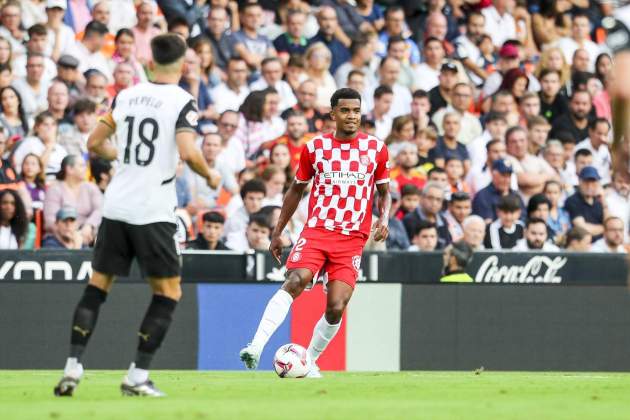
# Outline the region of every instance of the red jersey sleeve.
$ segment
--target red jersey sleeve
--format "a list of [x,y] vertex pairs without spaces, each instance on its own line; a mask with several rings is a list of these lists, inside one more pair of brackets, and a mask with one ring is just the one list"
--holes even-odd
[[389,157],[388,150],[386,145],[383,146],[376,156],[376,163],[377,165],[374,174],[375,183],[378,184],[385,183],[390,181],[390,177],[389,170],[390,172]]
[[315,173],[311,159],[311,154],[308,149],[306,143],[302,148],[302,149],[298,166],[295,178],[297,182],[305,183],[309,182]]

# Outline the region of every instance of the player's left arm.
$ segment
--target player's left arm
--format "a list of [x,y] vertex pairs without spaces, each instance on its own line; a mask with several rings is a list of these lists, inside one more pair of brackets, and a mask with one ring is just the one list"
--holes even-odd
[[377,207],[380,215],[374,226],[374,241],[384,241],[387,237],[389,232],[388,227],[389,219],[389,215],[391,207],[391,197],[389,187],[389,157],[387,148],[384,144],[377,155],[377,166],[374,175],[375,183],[378,194],[378,198]]
[[112,161],[117,159],[117,149],[110,140],[110,137],[116,132],[116,124],[110,112],[100,118],[95,128],[89,135],[87,145],[89,152],[97,155],[105,160]]

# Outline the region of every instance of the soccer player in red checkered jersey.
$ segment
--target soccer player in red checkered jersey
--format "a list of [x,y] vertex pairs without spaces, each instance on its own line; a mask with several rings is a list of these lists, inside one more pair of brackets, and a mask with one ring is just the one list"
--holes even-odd
[[[390,208],[388,150],[383,141],[359,131],[361,116],[361,95],[353,89],[345,88],[336,91],[331,98],[331,115],[337,128],[333,133],[318,135],[304,145],[295,179],[285,197],[278,223],[272,235],[270,251],[279,264],[282,250],[281,234],[295,211],[309,182],[313,180],[309,203],[308,220],[299,238],[288,257],[286,279],[280,290],[272,297],[267,305],[252,342],[240,352],[241,359],[250,370],[256,368],[265,345],[286,316],[292,303],[313,280],[317,274],[325,273],[327,280],[327,302],[326,311],[316,325],[308,349],[312,364],[308,377],[322,377],[315,362],[340,328],[343,313],[353,293],[359,270],[363,247],[372,230],[376,241],[384,241],[388,234],[388,217]],[[372,205],[375,186],[379,193],[377,203],[380,216],[372,225]]]

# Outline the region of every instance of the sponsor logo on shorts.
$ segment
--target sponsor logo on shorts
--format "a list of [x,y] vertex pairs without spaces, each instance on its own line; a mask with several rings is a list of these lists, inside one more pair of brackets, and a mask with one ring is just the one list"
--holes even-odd
[[291,261],[294,262],[295,262],[299,261],[301,257],[301,253],[299,252],[294,252],[291,257]]
[[361,256],[357,255],[352,257],[352,264],[356,271],[359,272],[361,263]]

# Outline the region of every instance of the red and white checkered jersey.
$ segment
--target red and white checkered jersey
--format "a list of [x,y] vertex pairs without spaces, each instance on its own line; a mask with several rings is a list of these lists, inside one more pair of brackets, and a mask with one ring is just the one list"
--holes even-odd
[[309,202],[308,220],[306,226],[310,228],[322,228],[348,235],[358,235],[366,238],[370,235],[374,184],[389,183],[388,149],[382,140],[361,132],[353,140],[339,140],[331,133],[317,136],[306,143],[303,148],[296,176],[296,182],[306,183],[314,179]]

